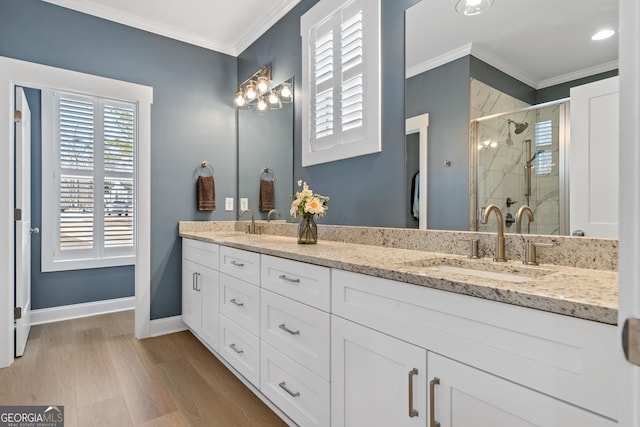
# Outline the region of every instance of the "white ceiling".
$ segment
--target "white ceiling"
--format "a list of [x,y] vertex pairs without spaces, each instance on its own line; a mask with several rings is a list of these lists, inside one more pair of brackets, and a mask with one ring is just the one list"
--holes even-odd
[[[456,13],[454,7],[457,0],[424,0],[407,11],[407,38],[406,57],[407,75],[412,76],[470,53],[490,64],[534,87],[539,88],[588,75],[617,68],[617,35],[610,39],[597,43],[590,40],[590,36],[600,28],[609,27],[617,30],[618,16],[618,0],[497,0],[486,13],[475,16],[461,16]],[[237,56],[301,0],[43,0],[65,7],[231,55]]]
[[234,56],[238,55],[265,32],[301,0],[44,0],[44,1],[106,19]]
[[483,14],[472,16],[464,16],[457,14],[454,7],[457,0],[424,0],[407,11],[407,38],[406,55],[407,75],[411,76],[470,53],[537,89],[592,74],[617,68],[618,48],[618,34],[607,40],[595,42],[589,38],[599,29],[606,28],[618,29],[618,0],[495,0],[493,6]]

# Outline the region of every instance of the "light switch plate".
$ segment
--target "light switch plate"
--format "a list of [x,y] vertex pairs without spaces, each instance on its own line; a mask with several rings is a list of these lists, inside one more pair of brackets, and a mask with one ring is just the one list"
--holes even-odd
[[230,197],[226,197],[228,198],[225,198],[225,211],[233,211],[234,207],[234,199]]
[[248,198],[240,198],[240,208],[241,210],[245,210],[248,209]]

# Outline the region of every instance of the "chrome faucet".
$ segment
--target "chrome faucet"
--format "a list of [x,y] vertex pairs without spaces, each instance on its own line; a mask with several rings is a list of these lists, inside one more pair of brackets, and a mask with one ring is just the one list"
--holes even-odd
[[501,211],[496,205],[492,204],[485,208],[482,216],[481,223],[483,224],[487,224],[488,218],[491,212],[495,212],[497,219],[498,225],[498,229],[496,239],[496,247],[494,261],[499,262],[506,262],[505,251],[504,228],[503,216]]
[[519,209],[516,215],[516,233],[520,234],[521,232],[521,222],[523,214],[526,213],[529,221],[529,223],[534,222],[534,218],[532,210],[526,205],[522,205]]
[[251,215],[251,224],[250,224],[248,233],[251,234],[256,234],[255,216],[252,210],[250,209],[245,209],[240,212],[239,217],[240,219],[246,213],[250,213]]
[[267,222],[271,222],[270,221],[271,214],[277,214],[278,217],[281,217],[281,212],[279,210],[275,209],[272,209],[268,212],[267,217]]

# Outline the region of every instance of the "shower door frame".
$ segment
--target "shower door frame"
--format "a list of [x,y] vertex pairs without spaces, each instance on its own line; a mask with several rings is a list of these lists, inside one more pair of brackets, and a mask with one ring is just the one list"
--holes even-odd
[[570,98],[563,98],[556,100],[534,105],[516,110],[494,114],[471,120],[470,125],[469,158],[470,159],[469,182],[469,230],[478,231],[479,208],[478,199],[478,167],[479,158],[478,154],[479,138],[478,128],[480,123],[518,113],[540,109],[560,104],[559,119],[559,141],[558,171],[559,197],[559,235],[569,235],[569,167],[568,156],[570,145],[570,128],[569,124]]

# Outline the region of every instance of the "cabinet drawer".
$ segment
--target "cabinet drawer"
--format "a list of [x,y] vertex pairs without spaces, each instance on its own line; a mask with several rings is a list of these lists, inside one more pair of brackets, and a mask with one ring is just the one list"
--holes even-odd
[[259,286],[260,274],[260,254],[222,246],[220,249],[220,271],[231,276],[245,281],[254,285]]
[[182,241],[182,254],[183,258],[212,269],[217,270],[219,269],[219,257],[220,247],[216,244],[198,241],[193,239],[183,238]]
[[281,296],[262,288],[261,293],[261,339],[274,347],[328,382],[330,375],[330,314]]
[[320,378],[267,344],[263,342],[261,360],[261,392],[281,409],[296,423],[301,426],[330,426],[330,383]]
[[332,270],[332,313],[501,377],[611,418],[617,419],[617,403],[615,395],[609,391],[616,389],[616,377],[603,367],[616,365],[617,332],[614,326],[457,294],[339,270]]
[[260,289],[253,285],[225,274],[220,274],[220,313],[244,328],[255,335],[259,335],[260,327]]
[[261,286],[272,291],[285,296],[328,312],[330,311],[330,294],[331,290],[330,279],[330,269],[300,262],[278,258],[262,254],[261,267]]
[[257,337],[224,316],[220,316],[220,333],[219,352],[222,356],[228,362],[249,381],[257,387],[259,387],[260,373],[259,375],[260,353],[260,343]]

